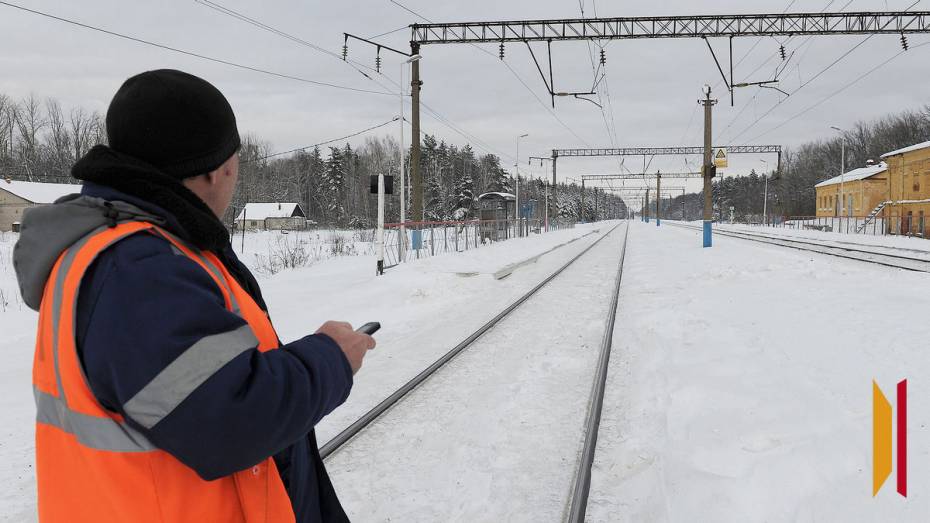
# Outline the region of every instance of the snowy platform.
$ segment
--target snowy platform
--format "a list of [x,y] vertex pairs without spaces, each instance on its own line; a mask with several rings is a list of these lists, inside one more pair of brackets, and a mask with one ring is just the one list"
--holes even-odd
[[[713,249],[702,249],[700,232],[635,222],[631,230],[588,513],[590,521],[925,521],[930,510],[930,440],[927,427],[930,422],[930,361],[925,350],[930,328],[925,316],[930,306],[930,276],[725,237],[715,237]],[[872,499],[872,379],[876,380],[893,402],[895,382],[909,377],[909,498],[896,495],[893,476],[876,498]]]

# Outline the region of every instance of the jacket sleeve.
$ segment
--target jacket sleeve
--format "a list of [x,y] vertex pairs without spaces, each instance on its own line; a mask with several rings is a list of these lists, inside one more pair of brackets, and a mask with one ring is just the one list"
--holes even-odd
[[257,350],[257,341],[244,320],[226,309],[219,288],[201,267],[187,257],[174,254],[162,240],[141,235],[117,244],[100,265],[89,298],[78,302],[79,316],[88,318],[79,339],[82,360],[90,386],[101,403],[121,414],[156,446],[169,452],[209,481],[255,465],[304,437],[322,418],[346,400],[352,385],[351,367],[339,347],[326,335],[311,335],[264,353]]

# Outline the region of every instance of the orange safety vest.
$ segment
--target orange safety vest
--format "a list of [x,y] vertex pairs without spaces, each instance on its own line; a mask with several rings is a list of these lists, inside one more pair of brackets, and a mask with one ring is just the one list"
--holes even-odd
[[262,352],[277,348],[279,340],[267,315],[236,281],[213,253],[196,250],[150,222],[125,222],[111,228],[103,227],[87,235],[60,255],[46,283],[40,309],[33,378],[37,409],[36,450],[39,519],[44,522],[208,522],[286,522],[295,520],[290,500],[271,456],[248,470],[208,482],[167,452],[157,448],[116,413],[101,407],[88,384],[76,351],[75,313],[80,283],[88,267],[103,250],[126,237],[144,231],[163,237],[181,253],[197,263],[213,278],[223,295],[227,309],[241,315],[253,332]]

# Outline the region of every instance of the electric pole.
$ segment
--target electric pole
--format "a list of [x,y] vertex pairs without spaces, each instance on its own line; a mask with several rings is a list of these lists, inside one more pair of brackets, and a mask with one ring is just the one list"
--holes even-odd
[[661,218],[661,173],[657,171],[656,186],[656,224],[658,228],[660,226]]
[[[411,153],[410,168],[412,191],[412,216],[414,221],[424,221],[423,206],[423,187],[420,166],[421,151],[420,128],[420,90],[421,84],[419,70],[419,60],[411,62],[411,86],[412,106],[411,110],[412,122]],[[415,56],[419,54],[419,44],[411,42],[411,55]]]
[[583,224],[585,221],[585,181],[586,180],[582,179],[581,190],[581,195],[580,216],[580,220]]
[[645,194],[644,214],[644,221],[649,224],[649,194],[650,190],[647,186]]
[[712,180],[715,175],[715,167],[713,162],[712,137],[712,108],[718,101],[711,99],[711,87],[705,84],[704,88],[705,98],[698,102],[704,106],[704,160],[702,169],[704,180],[703,242],[703,247],[708,248],[712,246],[713,197],[712,192]]

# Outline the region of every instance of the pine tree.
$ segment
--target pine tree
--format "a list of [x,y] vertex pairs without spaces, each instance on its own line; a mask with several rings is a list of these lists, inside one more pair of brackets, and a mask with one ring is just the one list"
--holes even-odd
[[324,172],[322,188],[325,195],[325,216],[327,220],[334,224],[342,224],[345,214],[345,209],[343,195],[345,185],[346,163],[343,151],[336,147],[330,147],[330,155],[326,162],[326,167]]
[[471,217],[475,207],[474,180],[471,173],[468,170],[468,155],[463,150],[461,166],[454,169],[453,192],[451,218],[455,220],[463,220]]

